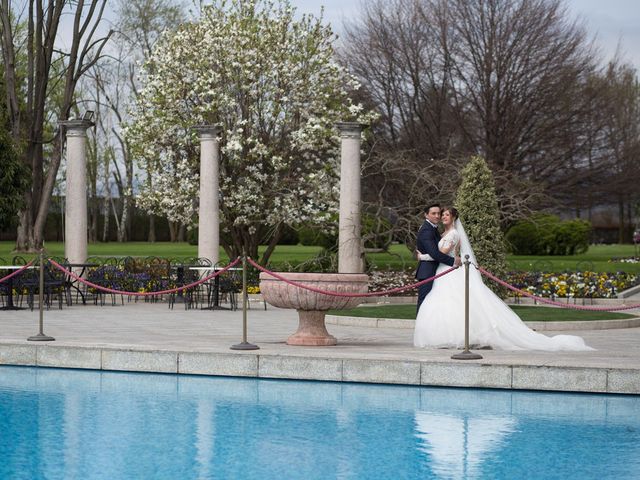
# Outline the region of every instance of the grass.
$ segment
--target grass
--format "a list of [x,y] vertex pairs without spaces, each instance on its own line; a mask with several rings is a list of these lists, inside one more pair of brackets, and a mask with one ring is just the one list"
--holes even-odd
[[[622,271],[635,274],[640,273],[640,263],[634,264],[608,261],[614,257],[627,257],[636,255],[634,245],[592,245],[585,254],[570,256],[507,256],[512,269],[524,271],[534,271],[539,270],[556,272],[582,270],[592,270],[598,272],[613,272]],[[159,242],[155,243],[139,242],[131,242],[123,243],[111,242],[89,244],[88,251],[90,256],[129,256],[192,257],[197,255],[197,246],[186,243]],[[403,245],[392,245],[388,253],[367,253],[367,261],[380,269],[409,270],[415,268],[415,262],[410,251]],[[310,259],[322,250],[318,247],[281,245],[276,248],[270,260],[274,265],[286,262],[297,263]],[[45,247],[49,255],[64,256],[64,244],[60,242],[47,242]],[[0,257],[8,261],[13,257],[14,242],[0,242]],[[221,261],[227,260],[226,254],[221,250]],[[260,247],[262,252],[267,247]]]
[[[128,256],[137,257],[157,256],[162,257],[197,257],[197,246],[186,243],[158,242],[154,243],[142,242],[128,242],[124,243],[110,242],[108,243],[93,243],[88,245],[88,255],[103,257],[124,257]],[[321,247],[312,247],[299,245],[293,246],[278,246],[271,258],[272,263],[282,263],[286,261],[293,263],[299,263],[313,257],[321,251]],[[60,242],[46,242],[45,247],[46,252],[52,256],[64,256],[64,244]],[[0,245],[0,257],[8,261],[16,255],[13,251],[14,242],[2,241]],[[222,262],[228,260],[227,254],[220,248],[220,258]],[[34,254],[20,254],[26,258],[30,258]],[[261,254],[267,247],[260,247]]]
[[550,271],[556,272],[576,270],[578,266],[582,270],[586,269],[584,265],[592,264],[594,272],[613,272],[622,271],[636,274],[640,273],[640,263],[609,262],[609,259],[617,257],[628,257],[637,256],[639,252],[635,246],[630,244],[618,245],[591,245],[586,253],[572,256],[516,256],[512,255],[508,256],[508,260],[512,263],[516,270],[520,270],[527,271],[536,270],[536,264],[549,263],[551,267]]
[[[529,306],[515,305],[509,307],[524,321],[577,321],[606,320],[631,318],[635,315],[615,312],[589,311],[583,311],[537,306]],[[376,318],[409,319],[416,319],[416,306],[413,304],[402,304],[400,305],[362,306],[350,310],[330,311],[327,313],[335,315]]]

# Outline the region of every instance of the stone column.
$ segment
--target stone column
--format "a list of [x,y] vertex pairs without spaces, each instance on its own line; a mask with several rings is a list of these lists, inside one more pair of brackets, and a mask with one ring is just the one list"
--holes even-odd
[[87,258],[87,245],[88,241],[87,222],[87,196],[86,173],[86,129],[94,125],[91,121],[82,119],[60,121],[60,125],[66,127],[67,159],[66,182],[65,217],[65,257],[72,263],[85,263]]
[[338,273],[364,273],[364,254],[361,239],[361,171],[360,153],[361,137],[362,130],[366,125],[354,122],[340,122],[336,125],[340,132],[341,140],[340,196],[339,227]]
[[219,217],[219,141],[218,137],[222,127],[213,125],[201,125],[193,128],[199,135],[201,149],[200,162],[200,186],[198,238],[198,257],[208,258],[214,264],[219,261]]

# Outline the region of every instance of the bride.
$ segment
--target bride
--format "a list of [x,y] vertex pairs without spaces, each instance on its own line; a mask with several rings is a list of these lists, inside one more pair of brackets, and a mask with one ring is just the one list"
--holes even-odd
[[[469,269],[469,344],[506,350],[535,350],[554,351],[567,350],[576,351],[593,349],[585,344],[582,338],[576,336],[560,335],[549,337],[531,330],[505,303],[484,284],[479,271],[472,264]],[[422,304],[418,312],[414,332],[414,343],[415,347],[458,348],[464,347],[464,270],[460,268],[434,281],[432,289]],[[441,252],[453,256],[459,248],[461,257],[468,255],[471,262],[477,265],[469,240],[459,219],[457,210],[451,207],[443,209],[442,220],[445,230],[438,246]],[[440,273],[451,267],[441,263],[436,273]],[[419,252],[420,260],[429,260],[432,258]]]

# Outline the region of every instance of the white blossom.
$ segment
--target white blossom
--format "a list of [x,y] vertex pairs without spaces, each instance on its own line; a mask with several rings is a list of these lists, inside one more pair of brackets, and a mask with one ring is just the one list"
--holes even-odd
[[349,98],[347,91],[357,87],[357,81],[335,62],[332,44],[334,36],[329,27],[307,14],[297,21],[287,1],[275,2],[252,0],[216,0],[203,8],[201,18],[165,34],[146,63],[141,78],[143,85],[131,122],[124,131],[138,162],[150,177],[149,188],[141,192],[139,205],[150,212],[189,224],[197,223],[199,155],[198,139],[191,127],[200,124],[222,125],[220,177],[220,204],[223,227],[245,228],[252,235],[265,234],[259,227],[284,223],[294,226],[304,222],[324,223],[337,211],[338,185],[338,135],[334,126],[336,121],[355,120],[369,123],[373,116]]

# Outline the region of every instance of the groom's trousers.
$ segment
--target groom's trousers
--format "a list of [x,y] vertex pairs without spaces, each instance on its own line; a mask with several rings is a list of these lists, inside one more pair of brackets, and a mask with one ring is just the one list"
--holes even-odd
[[[422,278],[418,278],[419,281],[433,276],[436,274],[438,263],[433,261],[425,261],[421,263],[419,270]],[[417,311],[419,311],[421,305],[427,295],[431,290],[433,286],[433,280],[418,287]],[[422,263],[427,264],[423,267]]]

